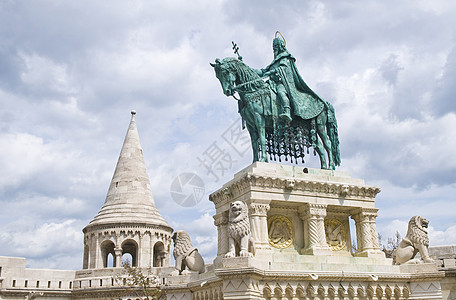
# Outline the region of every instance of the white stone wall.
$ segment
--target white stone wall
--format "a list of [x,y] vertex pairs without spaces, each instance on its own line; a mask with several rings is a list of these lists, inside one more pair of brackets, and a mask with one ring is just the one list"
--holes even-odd
[[[26,269],[26,258],[4,257],[0,257],[0,266],[1,270],[0,277],[0,299],[12,299],[15,297],[20,297],[17,299],[24,299],[24,296],[32,292],[52,294],[56,297],[60,296],[66,299],[64,295],[70,293],[72,289],[73,281],[75,277],[75,271],[67,270],[32,269]],[[11,298],[13,294],[17,295]]]

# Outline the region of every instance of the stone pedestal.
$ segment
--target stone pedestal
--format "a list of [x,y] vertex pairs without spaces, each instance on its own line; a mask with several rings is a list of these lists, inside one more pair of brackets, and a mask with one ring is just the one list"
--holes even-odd
[[[347,172],[303,168],[301,167],[258,162],[235,174],[234,179],[225,184],[222,188],[211,195],[210,199],[216,207],[215,224],[218,229],[218,262],[228,250],[227,239],[228,212],[230,203],[240,200],[248,205],[251,231],[258,254],[264,258],[270,258],[271,254],[278,251],[306,255],[354,256],[384,258],[384,254],[379,248],[375,219],[378,210],[375,206],[375,197],[381,188],[366,185],[363,180],[351,178]],[[349,217],[356,221],[357,252],[352,254]]]
[[[214,223],[218,231],[218,248],[213,274],[199,274],[199,279],[166,288],[168,299],[210,299],[295,299],[303,300],[326,299],[442,299],[440,282],[444,275],[432,265],[397,266],[380,251],[377,237],[375,197],[381,188],[366,185],[363,180],[351,178],[347,172],[309,169],[300,167],[267,163],[254,163],[238,173],[219,190],[209,196],[215,207]],[[229,233],[239,226],[229,214],[230,204],[236,201],[244,202],[245,223],[250,224],[250,233],[255,245],[255,253],[250,257],[224,257],[229,250]],[[351,248],[350,218],[354,220],[354,230],[356,234],[357,250]],[[240,207],[238,202],[231,207]]]

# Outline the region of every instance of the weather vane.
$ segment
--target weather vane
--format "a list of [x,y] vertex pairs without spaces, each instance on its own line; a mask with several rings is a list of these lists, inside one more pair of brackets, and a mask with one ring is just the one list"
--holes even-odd
[[232,49],[233,49],[235,54],[237,55],[239,60],[242,60],[242,56],[239,53],[239,48],[237,44],[233,41],[232,40],[232,45],[233,45]]

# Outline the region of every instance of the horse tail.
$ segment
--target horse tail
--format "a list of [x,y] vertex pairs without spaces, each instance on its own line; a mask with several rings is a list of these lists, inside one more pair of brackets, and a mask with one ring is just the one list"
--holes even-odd
[[337,121],[335,117],[335,111],[333,107],[329,102],[325,101],[324,100],[327,111],[327,117],[328,119],[326,127],[331,143],[331,148],[333,155],[335,166],[340,166],[341,159],[340,158],[339,144],[338,131]]

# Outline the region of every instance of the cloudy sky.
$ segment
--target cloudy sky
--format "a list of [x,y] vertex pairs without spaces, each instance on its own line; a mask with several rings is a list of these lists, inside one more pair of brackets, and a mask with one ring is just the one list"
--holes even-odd
[[[39,268],[81,269],[82,265],[82,229],[97,213],[103,204],[133,109],[137,111],[136,119],[156,204],[162,214],[175,229],[186,229],[207,260],[214,259],[216,244],[216,230],[212,225],[213,205],[206,196],[251,162],[251,152],[230,145],[229,131],[240,127],[236,101],[223,95],[209,62],[232,55],[231,40],[236,42],[246,63],[255,68],[265,67],[273,58],[271,42],[277,29],[286,37],[288,50],[296,57],[298,70],[310,87],[335,107],[339,128],[342,163],[338,170],[349,171],[353,177],[365,179],[367,184],[381,186],[382,192],[377,196],[378,230],[385,239],[397,230],[404,236],[410,216],[420,214],[430,219],[431,245],[456,244],[456,74],[456,2],[451,0],[357,1],[118,1],[19,1],[1,0],[0,9],[0,255],[26,257],[28,267]],[[170,195],[172,181],[182,173],[196,173],[204,180],[205,194],[202,201],[190,207],[179,206]],[[224,168],[209,173],[200,162],[214,148],[223,153]],[[318,158],[309,155],[306,166],[318,167]]]

